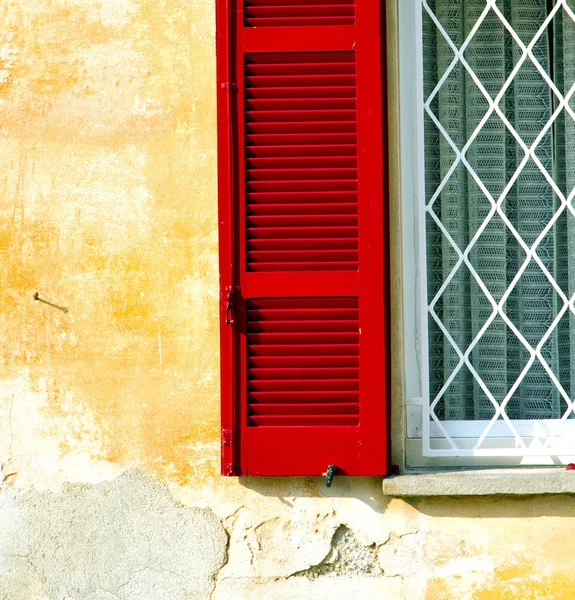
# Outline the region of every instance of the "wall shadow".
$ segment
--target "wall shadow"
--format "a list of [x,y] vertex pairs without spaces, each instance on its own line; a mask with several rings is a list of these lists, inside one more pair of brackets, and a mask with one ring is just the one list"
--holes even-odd
[[318,498],[322,497],[339,499],[344,498],[356,499],[366,504],[377,513],[384,513],[391,499],[382,494],[382,477],[362,477],[336,476],[333,481],[331,487],[327,488],[325,484],[325,477],[265,477],[248,476],[239,478],[240,485],[263,496],[276,497],[285,504],[290,505],[289,498]]

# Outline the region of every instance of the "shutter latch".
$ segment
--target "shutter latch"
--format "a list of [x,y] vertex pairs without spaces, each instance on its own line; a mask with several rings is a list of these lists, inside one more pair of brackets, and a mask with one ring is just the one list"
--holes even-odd
[[225,321],[226,325],[233,325],[234,323],[235,293],[235,288],[231,286],[227,286],[225,289],[226,293],[226,312]]
[[336,465],[331,464],[329,465],[328,465],[326,473],[322,474],[326,476],[326,487],[330,488],[333,480],[335,476],[337,468]]

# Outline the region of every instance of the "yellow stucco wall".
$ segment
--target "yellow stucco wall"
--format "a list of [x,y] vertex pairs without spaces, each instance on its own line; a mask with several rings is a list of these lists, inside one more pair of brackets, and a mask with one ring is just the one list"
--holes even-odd
[[[1,348],[4,395],[27,402],[35,413],[34,435],[58,440],[51,452],[60,459],[73,455],[123,466],[136,464],[161,477],[183,483],[205,469],[205,444],[215,441],[218,427],[217,244],[214,17],[213,2],[105,0],[29,0],[0,2],[2,25],[0,48],[0,220],[0,298],[2,331]],[[33,294],[67,308],[68,313],[34,301]]]
[[[150,475],[186,507],[210,507],[229,535],[225,566],[212,574],[216,580],[213,598],[482,598],[574,598],[571,558],[575,550],[575,521],[570,497],[519,499],[432,499],[407,502],[382,497],[380,479],[338,479],[329,491],[316,478],[223,480],[219,475],[219,391],[214,0],[0,0],[0,436],[0,499],[41,492],[65,495],[68,484],[113,481],[126,469],[136,468]],[[36,598],[16,576],[8,588],[0,568],[0,596]]]

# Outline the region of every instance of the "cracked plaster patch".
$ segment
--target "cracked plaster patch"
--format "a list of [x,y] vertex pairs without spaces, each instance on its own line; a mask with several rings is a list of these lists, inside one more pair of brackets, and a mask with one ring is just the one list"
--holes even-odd
[[139,471],[132,470],[113,480],[94,485],[66,485],[60,494],[10,489],[0,496],[0,600],[27,600],[38,597],[44,600],[59,600],[68,597],[78,600],[141,600],[201,600],[209,598],[213,590],[215,576],[226,560],[227,536],[221,523],[211,510],[185,507],[176,504],[167,489]]

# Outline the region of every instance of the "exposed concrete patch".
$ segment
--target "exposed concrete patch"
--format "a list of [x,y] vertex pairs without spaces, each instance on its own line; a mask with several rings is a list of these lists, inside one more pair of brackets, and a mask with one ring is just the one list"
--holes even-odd
[[293,574],[297,576],[303,576],[313,579],[323,576],[339,577],[344,576],[356,577],[361,576],[377,576],[383,573],[378,563],[377,547],[374,545],[366,547],[357,540],[352,530],[344,525],[340,525],[334,534],[332,540],[331,549],[322,562],[307,569]]
[[0,496],[0,600],[28,600],[39,597],[43,600],[61,600],[68,597],[77,600],[202,600],[209,598],[213,589],[215,576],[226,560],[227,536],[222,524],[210,509],[189,508],[176,504],[167,489],[139,471],[131,470],[113,480],[94,485],[67,485],[60,494],[10,489]]

